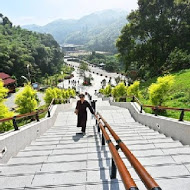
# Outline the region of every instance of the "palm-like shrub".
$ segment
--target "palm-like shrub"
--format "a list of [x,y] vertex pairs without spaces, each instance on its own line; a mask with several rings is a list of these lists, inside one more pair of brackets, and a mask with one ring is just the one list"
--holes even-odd
[[126,101],[127,92],[127,88],[123,82],[122,82],[120,83],[116,86],[116,87],[112,89],[112,93],[113,97],[117,100],[115,101],[120,101],[121,98],[122,100],[125,99]]
[[130,96],[136,96],[138,99],[139,95],[139,88],[140,82],[139,81],[135,81],[134,83],[127,88],[127,95]]
[[110,97],[111,95],[112,89],[111,85],[107,85],[104,89],[100,89],[99,92],[107,97]]
[[18,107],[17,111],[22,114],[25,113],[31,112],[35,110],[37,108],[38,104],[37,98],[37,94],[36,90],[34,90],[28,83],[21,92],[16,96],[15,103],[16,103]]
[[0,101],[1,103],[6,96],[7,96],[8,90],[9,89],[5,88],[3,83],[1,79],[0,80]]
[[174,76],[170,75],[166,75],[168,76],[160,77],[158,78],[156,83],[151,84],[148,89],[149,97],[150,100],[153,105],[161,105],[165,100],[168,95],[169,90],[171,89],[174,82]]
[[76,95],[76,93],[74,89],[70,89],[64,90],[66,89],[53,88],[49,88],[45,91],[45,95],[44,99],[46,103],[46,104],[50,104],[53,98],[54,100],[55,98],[55,102],[58,103],[65,103],[69,98],[77,96]]
[[46,88],[44,99],[46,103],[46,104],[50,104],[53,99],[57,99],[57,95],[55,89],[53,88],[48,88],[47,90]]
[[[8,91],[9,90],[3,87],[3,83],[1,79],[0,80],[0,119],[2,119],[6,118],[11,117],[13,116],[13,112],[10,112],[8,108],[7,109],[7,105],[6,107],[3,102],[4,102],[4,99],[7,95]],[[6,122],[0,123],[0,132],[3,132],[9,130],[12,126],[12,121],[10,121]]]
[[[9,111],[9,110],[1,101],[0,106],[0,119],[6,118],[13,117],[14,113]],[[6,122],[0,123],[0,132],[4,132],[9,130],[12,126],[12,121],[8,121]]]

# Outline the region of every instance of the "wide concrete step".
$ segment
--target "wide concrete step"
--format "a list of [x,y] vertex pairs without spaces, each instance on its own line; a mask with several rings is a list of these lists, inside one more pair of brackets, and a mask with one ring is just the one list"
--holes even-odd
[[[76,127],[77,116],[73,113],[76,102],[74,99],[71,104],[65,105],[63,107],[59,106],[60,112],[54,125],[43,135],[31,143],[31,145],[19,152],[17,156],[12,158],[6,165],[0,165],[0,179],[1,189],[11,188],[14,189],[39,189],[88,190],[96,189],[109,190],[121,190],[125,189],[118,172],[117,179],[110,180],[110,172],[112,156],[107,145],[102,146],[101,141],[102,135],[98,133],[97,128],[95,125],[95,120],[91,118],[91,114],[88,114],[87,131],[85,136],[79,135],[80,129]],[[125,109],[112,106],[109,106],[109,102],[98,102],[98,108],[102,115],[131,151],[162,188],[167,190],[174,189],[179,189],[188,190],[190,185],[190,146],[184,146],[179,142],[174,140],[147,127],[135,122],[131,117],[129,111]],[[120,155],[140,190],[146,189],[133,168],[121,150],[118,151]],[[113,143],[116,145],[115,140],[111,137]]]

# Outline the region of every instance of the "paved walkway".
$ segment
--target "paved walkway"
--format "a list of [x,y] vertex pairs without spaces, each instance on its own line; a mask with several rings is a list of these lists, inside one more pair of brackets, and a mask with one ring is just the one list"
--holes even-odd
[[[76,125],[76,116],[73,112],[76,102],[66,105],[59,105],[63,109],[58,115],[55,124],[43,135],[23,150],[19,152],[17,156],[13,158],[5,165],[0,165],[0,189],[45,189],[68,190],[124,190],[119,174],[115,180],[110,180],[109,173],[111,158],[107,145],[101,147],[101,136],[94,125],[96,121],[88,114],[87,133],[84,137],[75,133],[80,132]],[[98,98],[97,109],[109,123],[134,154],[152,175],[163,190],[179,189],[180,190],[189,190],[190,184],[190,150],[189,146],[183,146],[180,142],[174,141],[172,139],[152,130],[147,127],[135,122],[131,117],[127,109],[112,106],[106,101],[102,101]],[[140,190],[146,189],[123,154],[119,151],[132,176]]]

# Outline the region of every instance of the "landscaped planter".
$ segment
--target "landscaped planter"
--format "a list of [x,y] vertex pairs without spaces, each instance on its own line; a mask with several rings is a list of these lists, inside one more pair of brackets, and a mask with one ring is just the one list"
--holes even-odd
[[92,84],[86,81],[85,80],[82,84],[84,85],[82,86],[91,86]]

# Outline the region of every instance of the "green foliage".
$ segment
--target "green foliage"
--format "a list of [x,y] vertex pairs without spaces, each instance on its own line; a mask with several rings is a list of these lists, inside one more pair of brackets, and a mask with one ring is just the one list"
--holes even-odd
[[[124,62],[126,66],[126,71],[134,77],[133,80],[138,78],[147,79],[154,76],[158,76],[168,72],[169,71],[178,71],[181,69],[185,69],[189,68],[190,40],[189,30],[190,22],[190,5],[189,1],[182,1],[170,0],[166,1],[144,0],[138,0],[138,4],[139,6],[137,10],[133,11],[129,14],[128,19],[129,23],[125,25],[121,32],[121,34],[117,41],[116,45],[118,48],[120,60]],[[132,73],[136,75],[132,75]]]
[[[166,97],[165,95],[164,101],[162,104],[162,105],[167,107],[182,108],[189,108],[190,106],[190,84],[189,80],[190,76],[190,70],[181,70],[181,71],[173,73],[172,76],[174,77],[174,81],[175,81],[168,93]],[[148,90],[149,86],[153,83],[156,83],[157,78],[155,77],[153,77],[146,81],[141,81],[140,86],[140,95],[139,99],[141,103],[146,105],[150,105],[153,103],[149,101]],[[167,110],[167,111],[158,113],[165,116],[174,118],[179,119],[180,113],[180,111],[171,111]],[[184,120],[186,120],[190,121],[190,112],[185,112]],[[147,108],[147,109],[144,110],[149,113],[152,113],[152,109]],[[131,101],[131,98],[128,100]],[[159,102],[158,104],[155,105],[159,105]]]
[[0,24],[0,71],[7,73],[16,77],[18,84],[22,84],[23,82],[22,75],[28,77],[27,65],[29,65],[29,71],[31,76],[32,82],[39,81],[45,74],[52,75],[58,72],[62,66],[63,62],[63,54],[60,48],[58,43],[54,40],[52,36],[48,34],[43,34],[32,32],[22,29],[18,26],[12,26],[6,17],[2,17],[4,22]]
[[[9,111],[9,110],[1,101],[0,104],[0,119],[9,118],[9,117],[13,117],[14,113]],[[0,132],[4,132],[10,130],[10,129],[12,126],[12,121],[8,121],[6,122],[0,123]]]
[[[3,87],[3,83],[0,78],[0,119],[2,119],[6,118],[11,117],[13,116],[13,112],[10,112],[8,108],[5,106],[3,102],[4,102],[4,99],[7,95],[8,91],[9,90]],[[11,122],[9,121],[7,122],[0,123],[0,132],[2,132],[6,131],[10,129],[12,125],[12,120]]]
[[74,97],[76,96],[76,91],[73,89],[70,88],[67,90],[69,94],[70,99],[72,97]]
[[88,64],[86,62],[82,61],[80,64],[79,69],[83,70],[84,71],[88,71],[89,69],[88,68]]
[[89,55],[78,56],[82,59],[85,60],[94,65],[99,66],[100,66],[101,63],[103,63],[106,65],[102,68],[109,72],[115,72],[119,71],[122,67],[122,62],[121,64],[115,55],[107,55],[94,52],[93,54]]
[[98,91],[107,97],[110,97],[111,95],[112,89],[111,85],[107,85],[104,89],[100,89],[100,91]]
[[0,102],[2,102],[5,97],[6,97],[8,93],[8,89],[4,88],[4,85],[1,79],[0,80]]
[[[11,117],[13,116],[13,113],[9,111],[7,107],[5,106],[3,102],[5,97],[7,96],[8,91],[9,90],[3,87],[3,83],[0,78],[0,119]],[[6,131],[11,128],[12,124],[12,122],[8,122],[10,121],[6,122],[0,123],[0,132],[2,132]]]
[[93,78],[91,74],[90,73],[88,77],[86,76],[84,76],[83,86],[84,84],[84,86],[88,86],[92,85],[91,82],[92,79],[93,81]]
[[44,99],[46,103],[46,104],[50,104],[52,100],[53,99],[57,99],[57,97],[56,90],[53,88],[48,88],[47,90],[46,88]]
[[26,85],[22,91],[18,93],[15,99],[15,103],[16,103],[18,107],[17,111],[21,114],[28,113],[34,111],[36,109],[37,109],[38,104],[37,97],[37,93],[30,85]]
[[123,82],[121,82],[116,86],[114,86],[116,87],[112,89],[112,94],[115,99],[116,97],[116,100],[119,100],[121,98],[126,98],[127,94],[127,88]]
[[135,81],[134,83],[130,85],[127,89],[127,95],[130,96],[136,96],[138,99],[139,95],[139,88],[140,82],[139,81]]
[[168,95],[168,93],[174,83],[174,76],[170,75],[162,77],[160,77],[158,78],[156,83],[151,84],[149,88],[148,89],[149,96],[150,100],[153,105],[160,105],[164,102]]
[[76,93],[74,89],[70,89],[70,88],[66,90],[67,89],[52,88],[48,88],[47,90],[46,88],[44,99],[47,105],[49,105],[51,103],[52,99],[55,99],[56,103],[65,103],[66,101],[67,100],[72,97],[75,97],[76,95]]
[[168,57],[167,61],[166,62],[165,67],[167,71],[177,71],[187,68],[189,68],[190,60],[190,55],[187,50],[185,51],[181,49],[175,48],[170,54]]

